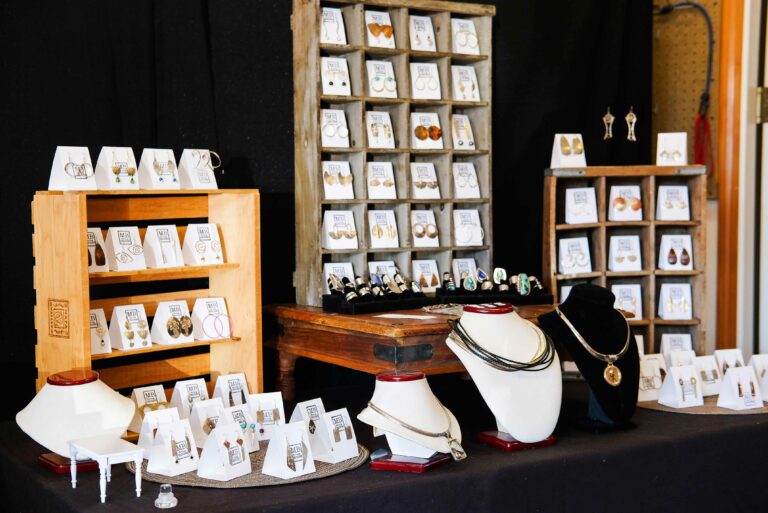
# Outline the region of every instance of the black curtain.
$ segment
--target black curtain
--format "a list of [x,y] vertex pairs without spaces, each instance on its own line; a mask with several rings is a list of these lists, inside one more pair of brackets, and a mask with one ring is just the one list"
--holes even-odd
[[[293,120],[290,1],[240,0],[69,0],[4,0],[0,5],[0,146],[2,158],[2,233],[4,238],[0,285],[2,292],[2,359],[12,392],[0,411],[0,418],[10,418],[34,396],[34,340],[30,204],[35,190],[45,190],[56,145],[88,145],[94,162],[102,146],[132,146],[138,159],[144,147],[173,148],[178,157],[185,147],[210,147],[224,156],[224,173],[217,176],[220,187],[256,187],[262,191],[262,254],[264,303],[289,302],[294,298],[293,179]],[[497,15],[494,21],[493,148],[495,262],[515,271],[541,272],[541,241],[542,170],[548,166],[554,132],[583,132],[589,164],[641,164],[650,162],[651,2],[636,0],[527,0],[515,2],[496,1]],[[623,117],[631,104],[638,117],[638,143],[627,143]],[[604,143],[601,118],[609,104],[616,116],[615,139]],[[345,373],[336,370],[333,381],[344,381]]]

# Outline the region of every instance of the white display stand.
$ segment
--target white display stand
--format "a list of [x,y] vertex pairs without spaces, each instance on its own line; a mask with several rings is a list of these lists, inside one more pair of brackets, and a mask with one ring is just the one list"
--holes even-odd
[[745,361],[741,349],[723,349],[723,350],[714,350],[714,356],[717,362],[719,370],[724,378],[728,371],[733,368],[745,367]]
[[109,271],[109,266],[106,257],[105,244],[102,232],[100,228],[87,228],[87,249],[89,253],[89,260],[88,273],[105,272]]
[[139,190],[140,188],[136,161],[132,148],[128,147],[102,147],[97,162],[95,173],[96,182],[99,190]]
[[346,278],[353,282],[355,278],[354,270],[351,262],[326,262],[323,267],[323,271],[325,288],[325,293],[330,295],[330,290],[328,285],[328,281],[330,274],[334,274],[340,279]]
[[680,351],[672,351],[669,355],[669,367],[694,365],[696,356],[695,352],[691,350],[682,350]]
[[758,354],[751,357],[749,361],[749,366],[753,368],[760,384],[761,393],[764,397],[768,395],[768,355]]
[[609,271],[624,272],[642,271],[642,256],[639,236],[635,235],[618,235],[610,237],[609,244],[608,267]]
[[585,148],[581,134],[565,134],[557,133],[554,138],[550,167],[552,168],[587,167]]
[[347,41],[343,16],[340,8],[322,7],[321,16],[322,29],[320,32],[320,44],[333,44],[346,45]]
[[325,199],[354,199],[353,176],[351,172],[349,162],[345,161],[322,161],[323,182]]
[[218,189],[217,183],[214,172],[215,168],[212,161],[212,154],[216,156],[219,161],[218,168],[221,164],[221,158],[214,152],[208,149],[184,149],[179,162],[179,176],[182,189],[192,189],[203,190]]
[[658,133],[657,138],[656,161],[656,166],[684,166],[688,164],[688,160],[687,153],[688,149],[687,142],[687,132],[675,132],[673,133]]
[[658,401],[661,392],[663,381],[660,366],[658,360],[641,357],[640,362],[640,377],[638,397],[638,402],[653,401]]
[[701,381],[696,369],[692,364],[688,366],[672,367],[667,368],[667,375],[664,381],[660,397],[658,401],[661,404],[673,408],[684,408],[703,405],[703,393]]
[[670,356],[673,351],[689,351],[693,349],[691,335],[688,333],[679,333],[673,334],[665,333],[661,335],[660,352],[663,354],[667,364],[671,364]]
[[432,52],[436,51],[435,35],[431,17],[425,16],[409,15],[409,29],[410,48],[411,50]]
[[641,357],[645,354],[644,345],[644,336],[642,335],[635,334],[634,337],[638,348],[638,352]]
[[562,285],[560,289],[560,301],[561,305],[564,301],[565,302],[573,287],[574,286],[568,285]]
[[250,412],[250,407],[247,403],[242,405],[225,408],[222,412],[220,420],[217,424],[217,429],[225,425],[233,425],[239,428],[242,436],[245,441],[245,449],[249,453],[260,451],[257,426]]
[[225,425],[221,423],[215,428],[205,442],[197,471],[198,477],[220,481],[227,481],[252,473],[251,461],[247,451],[245,438],[239,426],[232,424]]
[[151,347],[152,342],[150,336],[150,330],[146,314],[143,305],[114,306],[109,327],[109,334],[113,349],[117,349],[126,351]]
[[221,397],[216,397],[211,399],[202,400],[194,402],[189,419],[194,438],[198,446],[203,446],[210,433],[217,425],[224,409],[224,405]]
[[457,18],[451,18],[452,51],[455,53],[475,55],[480,55],[479,41],[474,23],[471,19]]
[[351,96],[351,81],[349,75],[348,64],[346,58],[332,57],[321,57],[321,70],[322,90],[324,95],[347,96]]
[[477,266],[475,258],[454,258],[452,261],[452,270],[455,284],[459,287],[464,275],[471,277],[477,277]]
[[178,381],[175,383],[171,399],[170,405],[178,410],[180,418],[190,418],[195,403],[209,399],[206,383],[203,378]]
[[231,337],[231,326],[224,298],[218,297],[210,297],[208,298],[198,298],[195,302],[192,313],[193,329],[193,336],[194,340],[205,341],[226,339]]
[[321,141],[323,147],[338,147],[347,148],[350,146],[349,141],[349,131],[344,110],[330,109],[321,109]]
[[[372,47],[389,48],[395,48],[395,40],[393,28],[389,13],[385,11],[377,11],[365,10],[364,14],[365,18],[366,33],[368,46]],[[377,26],[378,30],[372,28]]]
[[105,503],[107,482],[111,481],[111,465],[116,464],[133,462],[136,467],[134,479],[136,488],[135,489],[137,498],[141,496],[141,468],[144,450],[133,444],[117,437],[107,436],[95,436],[97,437],[86,438],[69,441],[71,463],[70,467],[72,488],[76,488],[77,480],[77,458],[86,458],[97,462],[99,467],[99,478],[101,503]]
[[326,412],[321,398],[317,398],[310,400],[301,402],[296,405],[288,423],[292,424],[298,422],[304,423],[307,429],[309,443],[313,456],[317,459],[318,454],[322,455],[327,459],[319,461],[326,461],[332,450],[329,435],[329,428],[327,424]]
[[187,302],[183,301],[166,301],[158,303],[157,309],[152,323],[151,336],[153,342],[160,345],[175,345],[194,342],[193,333],[193,322],[189,312]]
[[425,459],[430,458],[438,452],[432,448],[421,445],[391,432],[380,429],[374,426],[373,431],[375,437],[384,435],[387,441],[390,451],[393,455]]
[[192,266],[212,265],[221,264],[225,262],[222,243],[219,233],[218,226],[214,223],[205,223],[201,224],[189,224],[185,233],[182,249],[183,257],[185,264]]
[[[136,411],[132,420],[128,428],[129,431],[140,432],[143,418],[150,412],[168,409],[169,405],[162,385],[153,385],[150,386],[134,388],[131,395],[131,399],[136,405]],[[179,418],[178,413],[175,418]]]
[[703,394],[705,397],[719,395],[722,382],[722,376],[720,372],[716,361],[714,355],[707,355],[705,356],[697,356],[694,360],[694,364],[702,383]]
[[249,390],[244,373],[232,373],[234,374],[221,375],[217,378],[212,397],[221,399],[225,407],[244,405],[248,403]]
[[379,276],[387,275],[390,279],[394,279],[394,276],[397,271],[394,261],[388,261],[369,261],[368,264],[369,274],[372,282],[378,285],[382,285],[381,279]]
[[688,186],[684,185],[680,185],[668,186],[662,185],[658,187],[656,219],[662,221],[690,221],[690,206],[688,190]]
[[400,247],[395,212],[392,210],[368,210],[368,219],[370,242],[371,248],[396,248]]
[[412,274],[413,280],[420,284],[424,292],[428,293],[435,292],[436,289],[441,286],[440,274],[436,260],[412,260]]
[[159,268],[184,267],[184,258],[178,235],[177,227],[174,225],[153,225],[147,227],[145,235],[143,247],[146,264],[148,268]]
[[440,199],[441,195],[437,175],[433,162],[413,162],[410,164],[411,178],[411,194],[413,199]]
[[288,479],[316,472],[312,450],[309,443],[307,427],[303,421],[288,424],[275,426],[272,438],[269,444],[261,473],[283,479]]
[[434,213],[432,210],[411,210],[411,228],[413,247],[421,248],[428,247],[440,247],[439,235]]
[[105,243],[106,256],[108,265],[110,271],[124,271],[141,270],[146,269],[146,264],[140,235],[138,227],[109,227]]
[[358,249],[358,238],[354,218],[354,213],[350,210],[328,210],[324,212],[323,221],[323,249]]
[[664,270],[693,270],[694,266],[693,261],[693,249],[691,235],[687,234],[665,234],[661,236],[661,242],[659,246],[659,252],[658,268]]
[[453,163],[454,191],[454,197],[458,199],[478,199],[481,197],[479,185],[474,164],[470,162],[464,162],[460,163]]
[[366,67],[368,79],[368,89],[370,97],[391,98],[398,98],[397,83],[392,63],[388,61],[367,60]]
[[763,407],[763,398],[759,381],[755,373],[755,369],[750,366],[745,367],[732,368],[725,374],[716,406],[733,410],[743,410],[761,408]]
[[379,162],[366,162],[368,199],[397,199],[397,192],[392,163],[387,161]]
[[423,112],[412,112],[410,116],[411,136],[411,148],[416,150],[431,149],[443,149],[443,140],[439,117],[437,113]]
[[146,411],[141,418],[137,427],[133,430],[133,422],[129,429],[139,433],[138,446],[145,450],[144,457],[149,459],[152,446],[154,445],[157,433],[162,425],[169,425],[180,420],[179,414],[176,408],[159,409]]
[[597,205],[595,191],[594,187],[586,187],[582,188],[569,188],[565,190],[565,220],[566,224],[574,224],[597,223],[598,219],[597,212]]
[[608,221],[643,221],[642,198],[639,185],[615,185],[611,186],[609,196]]
[[559,272],[562,274],[572,274],[591,273],[592,269],[589,244],[587,237],[576,237],[574,238],[563,238],[559,240],[558,263]]
[[662,376],[666,375],[667,368],[667,364],[664,356],[660,353],[653,353],[649,354],[644,354],[644,358],[648,360],[655,360],[659,362],[659,367],[662,371]]
[[139,176],[141,188],[149,190],[181,190],[181,183],[178,177],[178,171],[174,154],[172,150],[168,149],[156,149],[148,148],[143,150],[139,165]]
[[461,114],[454,114],[452,117],[452,132],[453,150],[467,150],[472,151],[476,150],[475,141],[469,116]]
[[692,320],[692,291],[690,283],[663,283],[660,288],[658,307],[658,316],[665,320]]
[[471,209],[456,209],[453,211],[454,233],[454,241],[456,246],[468,247],[475,246],[482,246],[484,242],[484,237],[485,233],[480,221],[479,211]]
[[441,88],[438,68],[436,63],[410,62],[411,92],[412,99],[432,99],[441,100]]
[[75,190],[80,191],[97,190],[98,188],[89,152],[87,147],[58,146],[55,153],[49,180],[48,190]]
[[251,414],[255,420],[257,427],[257,435],[259,440],[271,440],[276,425],[285,425],[286,419],[282,396],[280,392],[269,392],[271,393],[251,394],[248,398]]
[[196,470],[199,463],[199,457],[197,447],[190,428],[189,419],[183,419],[169,424],[162,424],[158,429],[151,449],[147,468],[147,472],[173,477]]
[[478,82],[474,66],[452,65],[451,70],[453,86],[453,100],[458,101],[472,101],[477,102],[481,101]]
[[395,148],[395,142],[393,126],[389,112],[383,111],[366,111],[366,125],[368,144],[369,148],[390,149]]
[[611,286],[611,290],[615,297],[615,303],[614,308],[625,311],[634,315],[630,320],[639,320],[643,319],[643,302],[641,284],[616,284]]
[[351,419],[346,407],[323,414],[325,431],[321,435],[328,440],[329,451],[322,453],[318,452],[313,446],[312,449],[315,460],[333,464],[339,463],[351,458],[356,458],[359,454],[359,449]]
[[112,351],[111,339],[109,333],[107,320],[103,309],[91,309],[89,313],[90,341],[91,355],[104,354],[110,354]]

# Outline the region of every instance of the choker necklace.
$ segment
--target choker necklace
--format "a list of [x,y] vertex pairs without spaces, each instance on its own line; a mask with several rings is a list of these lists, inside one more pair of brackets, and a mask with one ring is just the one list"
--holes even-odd
[[424,436],[436,438],[446,438],[452,456],[455,461],[459,461],[466,458],[466,453],[463,448],[456,439],[452,437],[450,431],[451,423],[451,419],[445,407],[441,404],[440,405],[448,422],[448,426],[446,430],[442,432],[436,433],[425,431],[410,425],[393,416],[381,409],[371,402],[368,402],[368,407],[385,418],[398,424],[405,429]]
[[555,352],[553,345],[549,338],[544,336],[542,332],[533,326],[529,321],[525,321],[538,338],[538,348],[532,359],[528,362],[519,362],[499,356],[483,348],[469,335],[459,320],[449,320],[448,323],[452,329],[449,337],[456,343],[494,368],[505,372],[526,371],[532,372],[541,371],[549,367],[554,360]]
[[594,357],[606,363],[607,365],[603,373],[603,377],[608,384],[615,387],[621,383],[622,376],[620,370],[613,364],[618,360],[626,353],[629,347],[630,337],[630,328],[625,318],[623,318],[627,327],[627,331],[626,340],[624,346],[620,352],[616,354],[606,354],[600,353],[594,350],[561,311],[557,306],[555,310],[559,316],[568,327],[585,349]]

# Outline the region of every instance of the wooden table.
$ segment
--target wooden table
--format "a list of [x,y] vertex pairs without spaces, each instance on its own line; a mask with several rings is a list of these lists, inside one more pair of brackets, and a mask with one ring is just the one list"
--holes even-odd
[[[429,374],[464,372],[463,365],[444,343],[450,329],[446,321],[455,317],[414,310],[355,315],[328,313],[317,307],[291,305],[274,307],[273,311],[281,330],[276,339],[266,343],[278,350],[279,360],[278,389],[288,401],[295,398],[295,362],[299,356],[372,374],[394,370],[419,370]],[[518,306],[518,314],[535,322],[537,316],[552,309],[552,305]]]

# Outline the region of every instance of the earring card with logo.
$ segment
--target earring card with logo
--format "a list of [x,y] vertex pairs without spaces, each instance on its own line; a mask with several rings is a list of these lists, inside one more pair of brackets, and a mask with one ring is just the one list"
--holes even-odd
[[366,34],[369,47],[396,48],[395,42],[394,31],[391,19],[389,13],[385,11],[377,11],[365,10],[365,14]]
[[194,439],[198,445],[202,446],[212,431],[217,425],[225,407],[221,397],[216,397],[209,399],[201,400],[194,402],[191,413],[189,417],[189,421],[192,428]]
[[700,376],[702,383],[703,394],[705,397],[719,395],[722,382],[722,375],[718,368],[714,355],[707,355],[705,356],[697,356],[694,360],[694,365]]
[[484,241],[484,230],[480,221],[479,211],[472,209],[456,209],[453,211],[454,233],[455,245],[464,247],[475,246],[482,246]]
[[410,46],[411,50],[433,52],[437,50],[436,46],[434,29],[431,17],[427,16],[409,15],[409,32]]
[[312,454],[327,454],[331,451],[328,435],[329,430],[327,425],[326,412],[321,398],[316,398],[310,400],[301,402],[296,405],[290,418],[289,424],[301,422],[306,426]]
[[146,265],[141,238],[138,227],[109,227],[105,243],[107,261],[110,271],[126,271],[146,269]]
[[68,190],[87,191],[97,190],[98,187],[88,148],[82,147],[58,146],[55,153],[50,175],[48,189],[62,191]]
[[252,417],[255,419],[257,427],[257,435],[259,440],[271,440],[276,425],[285,425],[286,419],[282,395],[280,392],[269,392],[271,393],[249,394],[249,404]]
[[102,147],[97,162],[95,173],[95,179],[99,190],[139,190],[140,188],[136,161],[132,148],[128,147]]
[[692,292],[690,283],[662,283],[659,295],[658,316],[665,320],[692,320]]
[[661,337],[660,350],[668,364],[671,364],[670,354],[675,351],[689,351],[693,349],[692,340],[690,333],[664,333]]
[[158,303],[157,309],[152,323],[151,332],[151,337],[154,343],[161,345],[174,345],[194,342],[193,333],[194,325],[186,301],[165,301]]
[[643,317],[643,306],[642,289],[640,284],[615,284],[610,288],[615,297],[615,301],[614,308],[622,310],[635,315],[630,320],[641,320]]
[[608,270],[618,272],[633,272],[642,270],[642,259],[640,237],[636,235],[619,235],[615,236],[611,236],[609,240]]
[[322,7],[321,12],[320,44],[330,44],[347,45],[347,40],[343,15],[341,9],[329,7]]
[[225,407],[237,406],[247,404],[249,392],[249,388],[244,373],[232,373],[234,374],[222,375],[217,378],[212,397],[215,398],[220,397]]
[[174,225],[155,225],[153,226],[148,226],[145,235],[143,247],[146,264],[148,268],[159,268],[184,267],[184,259],[182,250],[178,235],[177,227]]
[[665,374],[667,369],[667,364],[664,357],[661,353],[653,353],[649,354],[644,354],[644,358],[651,360],[655,360],[659,362],[659,366]]
[[138,171],[141,189],[152,190],[181,190],[181,183],[179,179],[177,166],[174,154],[171,149],[165,149],[145,148],[140,159]]
[[321,71],[323,94],[339,96],[351,96],[351,82],[349,72],[347,59],[342,57],[321,57]]
[[348,459],[357,457],[360,453],[351,419],[346,408],[343,408],[329,412],[323,414],[325,420],[324,425],[325,430],[323,435],[328,441],[328,451],[324,453],[318,452],[313,445],[312,447],[315,460],[333,464],[339,463]]
[[453,100],[460,101],[471,101],[478,102],[481,100],[476,72],[474,66],[456,65],[452,65],[451,70],[453,90]]
[[104,310],[100,308],[98,309],[91,309],[89,313],[90,341],[91,355],[104,354],[112,354],[112,348],[111,341],[108,329],[108,325]]
[[439,184],[434,164],[430,162],[410,162],[412,191],[411,192],[413,199],[441,199]]
[[140,349],[145,349],[152,346],[149,326],[146,313],[143,305],[114,306],[109,327],[109,335],[113,348],[125,351]]
[[453,167],[454,189],[454,197],[458,199],[479,199],[481,196],[476,170],[474,164],[470,162],[454,162],[452,166]]
[[442,99],[441,90],[440,78],[437,63],[410,62],[411,88],[411,95],[413,99],[433,99],[438,100]]
[[400,247],[396,218],[394,210],[368,210],[368,219],[370,242],[372,248],[396,248]]
[[322,161],[322,166],[324,194],[325,199],[354,199],[353,176],[350,169],[350,165],[348,161]]
[[752,356],[749,361],[749,366],[753,368],[760,384],[760,389],[763,397],[766,397],[768,393],[768,355],[764,354],[758,354]]
[[392,122],[389,112],[383,111],[366,111],[366,125],[368,145],[369,148],[388,149],[393,149],[395,146],[395,140]]
[[205,341],[226,339],[231,337],[231,328],[226,303],[224,298],[219,297],[197,298],[192,310],[193,338],[196,340]]
[[477,264],[475,258],[454,258],[452,261],[452,269],[454,281],[458,288],[460,285],[464,276],[473,277],[477,277]]
[[218,226],[213,223],[205,223],[203,224],[189,224],[185,232],[182,250],[185,264],[193,266],[212,265],[223,264],[225,261],[222,242],[219,233]]
[[380,277],[386,275],[391,279],[393,279],[397,269],[396,268],[394,261],[369,261],[368,266],[370,281],[378,285],[382,285]]
[[178,410],[180,418],[190,418],[195,403],[209,399],[206,383],[203,378],[177,381],[174,386],[170,404]]
[[476,55],[480,55],[480,46],[475,24],[471,19],[457,18],[451,17],[451,23],[452,49],[453,53]]
[[388,61],[370,60],[366,60],[366,68],[368,80],[368,88],[369,96],[383,98],[398,98],[397,83],[392,63]]
[[262,470],[263,474],[270,475],[282,479],[287,479],[313,473],[316,471],[312,449],[310,445],[307,425],[301,421],[276,426],[268,447]]
[[642,199],[641,190],[639,185],[616,185],[610,187],[610,191],[608,205],[608,221],[643,221]]
[[762,394],[759,382],[753,367],[742,367],[736,368],[732,368],[725,374],[716,406],[733,410],[742,410],[760,408],[764,407]]
[[[134,388],[131,395],[132,400],[136,406],[134,415],[128,427],[128,431],[140,432],[142,425],[142,421],[147,414],[154,411],[169,409],[169,405],[162,385],[154,385],[144,387]],[[178,412],[172,417],[176,420],[180,419]]]
[[714,351],[714,356],[718,364],[718,368],[724,377],[730,369],[734,368],[745,367],[745,362],[742,351],[739,349],[722,349]]
[[251,462],[243,433],[236,424],[225,424],[221,422],[210,434],[204,443],[197,474],[201,478],[222,481],[227,481],[252,473]]
[[689,221],[691,216],[690,212],[689,195],[688,185],[659,185],[657,195],[657,204],[656,219],[666,221]]
[[440,120],[437,113],[421,112],[411,112],[411,147],[414,149],[443,149],[443,145],[442,130],[440,126]]
[[559,273],[569,275],[587,273],[592,272],[592,268],[589,243],[587,237],[577,237],[573,238],[563,238],[559,240]]
[[323,231],[323,249],[358,249],[358,239],[353,212],[350,210],[328,210],[324,212]]
[[397,193],[393,167],[392,162],[384,161],[366,162],[367,187],[369,199],[397,199]]
[[669,366],[672,367],[694,365],[696,356],[694,351],[690,350],[685,350],[681,351],[674,351],[670,353],[669,358]]
[[586,167],[587,163],[582,134],[567,134],[559,133],[555,134],[551,159],[550,168]]
[[436,288],[441,287],[441,275],[435,260],[412,260],[412,279],[421,285],[423,291],[428,293],[435,292]]
[[[149,410],[142,414],[138,426],[132,422],[130,427],[135,428],[129,430],[140,433],[137,443],[138,446],[144,448],[144,458],[149,459],[151,450],[160,427],[164,425],[169,425],[180,420],[178,411],[174,408]],[[141,400],[141,394],[138,399]]]
[[411,210],[411,232],[414,247],[439,247],[440,243],[439,234],[433,210]]
[[354,282],[355,278],[354,270],[351,262],[325,262],[323,269],[323,274],[326,285],[326,294],[330,294],[330,290],[328,287],[328,279],[331,274],[335,274],[339,279],[346,278],[353,282]]
[[667,375],[664,381],[658,403],[673,408],[684,408],[703,405],[703,393],[701,381],[697,378],[698,374],[694,365],[671,367],[667,368]]
[[690,234],[663,234],[660,241],[658,264],[659,269],[672,271],[679,270],[694,270],[693,257],[693,248],[692,239]]
[[565,190],[565,222],[568,224],[598,223],[597,205],[595,193],[595,189],[591,187],[583,188],[570,188]]
[[337,147],[346,148],[350,147],[349,138],[349,129],[347,123],[345,111],[338,109],[321,109],[321,125],[322,147]]
[[[217,183],[214,172],[214,169],[221,166],[221,160],[219,156],[208,149],[184,149],[179,162],[179,177],[182,189],[194,189],[203,190],[218,189]],[[213,156],[217,157],[218,162],[214,168]]]
[[260,450],[258,439],[258,429],[255,421],[250,412],[250,404],[244,404],[223,409],[220,420],[217,424],[217,428],[227,425],[235,425],[240,429],[247,453],[255,452]]
[[657,166],[680,166],[688,164],[687,153],[688,149],[686,132],[677,132],[673,133],[661,133],[657,134],[656,163]]
[[471,122],[469,116],[462,114],[453,114],[451,119],[452,121],[452,130],[453,150],[467,150],[472,151],[476,150],[475,142]]
[[658,401],[660,395],[663,382],[660,365],[658,361],[654,359],[648,359],[641,357],[640,362],[640,377],[638,397],[638,402],[653,401]]
[[169,424],[163,424],[159,427],[149,454],[147,466],[147,472],[173,477],[189,472],[195,471],[198,467],[199,461],[197,446],[193,437],[188,419],[182,419]]
[[105,272],[109,271],[109,266],[107,262],[105,247],[105,243],[101,228],[88,228],[86,236],[87,238],[88,262],[88,273]]

